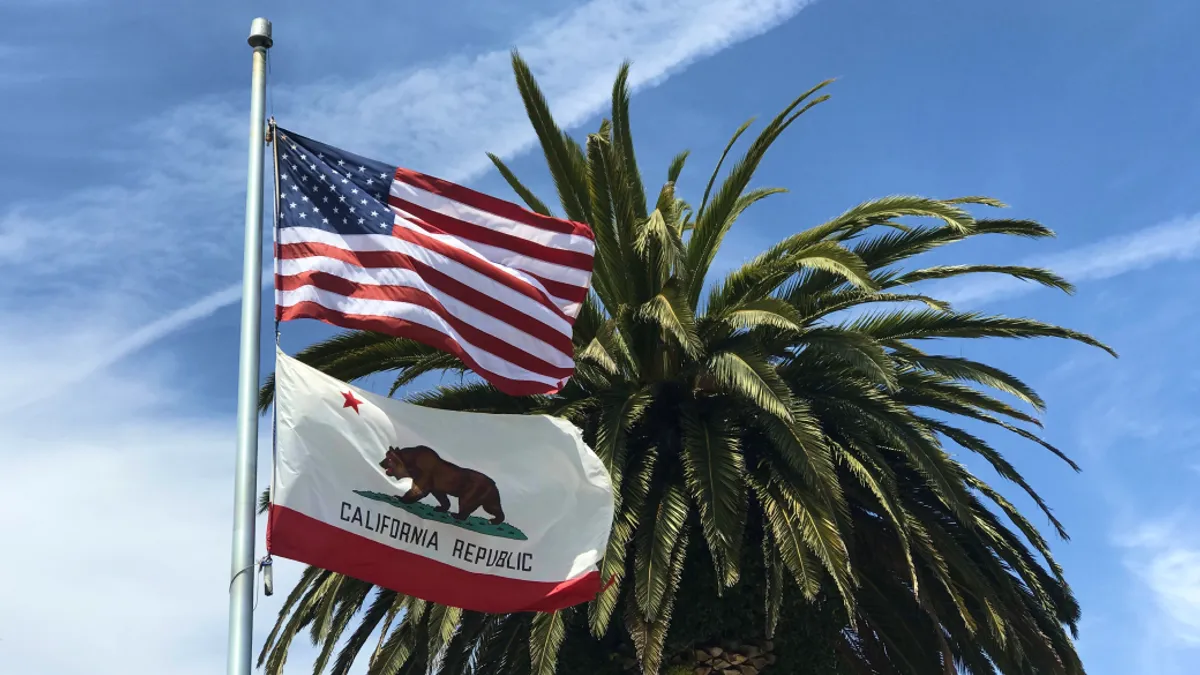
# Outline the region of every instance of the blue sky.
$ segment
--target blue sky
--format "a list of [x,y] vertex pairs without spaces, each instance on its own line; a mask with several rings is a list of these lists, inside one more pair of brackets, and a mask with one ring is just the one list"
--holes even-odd
[[[1200,5],[1186,1],[957,3],[949,0],[713,0],[409,3],[246,2],[170,3],[87,0],[7,0],[0,10],[0,140],[5,159],[0,195],[0,516],[8,583],[0,587],[0,661],[19,673],[208,673],[223,663],[227,580],[249,51],[243,42],[252,17],[265,14],[275,23],[269,103],[282,124],[332,144],[511,196],[487,165],[484,151],[498,152],[548,200],[553,194],[511,83],[506,51],[518,45],[536,70],[560,119],[578,132],[595,127],[618,62],[634,60],[634,133],[648,184],[662,180],[670,156],[685,147],[694,151],[681,188],[694,199],[729,134],[748,116],[768,117],[797,93],[831,76],[833,99],[808,114],[777,146],[760,170],[760,183],[791,189],[751,211],[735,228],[720,264],[730,266],[790,232],[818,223],[865,199],[896,193],[948,196],[985,193],[1008,202],[1011,216],[1038,219],[1059,232],[1056,241],[971,243],[936,254],[931,261],[1045,263],[1080,285],[1075,297],[985,280],[937,289],[964,307],[1035,317],[1089,332],[1117,347],[1119,361],[1081,345],[1046,342],[946,347],[1009,368],[1036,386],[1049,402],[1045,434],[1084,466],[1078,476],[1034,446],[992,435],[1064,519],[1073,540],[1055,547],[1084,606],[1080,648],[1091,674],[1186,675],[1200,656],[1200,470],[1197,354],[1200,206],[1194,148],[1200,140],[1200,104],[1190,27],[1200,22]],[[326,327],[299,322],[284,327],[289,352],[331,333]],[[259,604],[259,633],[273,619],[279,594]],[[277,587],[288,588],[298,568],[280,562]],[[302,672],[312,654],[301,648],[292,667]]]

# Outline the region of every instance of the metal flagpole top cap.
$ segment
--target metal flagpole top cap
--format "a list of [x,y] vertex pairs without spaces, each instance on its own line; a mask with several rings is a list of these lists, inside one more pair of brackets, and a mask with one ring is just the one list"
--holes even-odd
[[271,24],[268,19],[259,17],[253,20],[248,43],[255,48],[261,47],[265,48],[269,48],[273,45]]

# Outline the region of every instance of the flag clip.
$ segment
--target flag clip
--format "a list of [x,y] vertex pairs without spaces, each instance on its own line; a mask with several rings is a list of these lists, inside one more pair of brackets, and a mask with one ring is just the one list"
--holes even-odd
[[269,553],[261,559],[259,563],[259,569],[262,576],[264,595],[269,596],[273,595],[273,560]]

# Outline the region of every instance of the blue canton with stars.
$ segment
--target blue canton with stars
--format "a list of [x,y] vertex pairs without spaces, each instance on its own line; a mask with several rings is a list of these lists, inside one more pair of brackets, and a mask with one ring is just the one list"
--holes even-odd
[[280,228],[299,227],[317,228],[341,234],[391,234],[394,216],[388,205],[388,195],[397,167],[359,156],[276,127],[276,140],[278,153]]

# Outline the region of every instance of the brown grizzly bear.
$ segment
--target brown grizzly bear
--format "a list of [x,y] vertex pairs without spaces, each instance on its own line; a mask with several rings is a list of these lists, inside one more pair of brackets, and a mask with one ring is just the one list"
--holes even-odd
[[431,448],[422,445],[403,448],[390,447],[380,465],[387,475],[395,479],[412,478],[412,487],[400,498],[405,504],[412,504],[429,495],[433,495],[438,502],[437,511],[446,512],[450,510],[449,496],[454,496],[458,501],[458,512],[452,515],[456,520],[464,520],[480,507],[494,517],[489,521],[494,525],[504,522],[505,517],[502,509],[498,490],[493,480],[481,472],[460,467],[443,459]]

